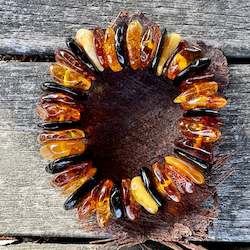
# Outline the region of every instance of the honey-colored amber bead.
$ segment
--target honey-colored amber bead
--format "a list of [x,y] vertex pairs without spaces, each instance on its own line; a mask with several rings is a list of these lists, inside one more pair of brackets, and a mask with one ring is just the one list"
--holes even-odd
[[158,206],[156,202],[146,189],[140,176],[135,176],[131,181],[131,192],[136,202],[140,204],[145,210],[152,214],[156,214],[158,211]]
[[193,47],[187,47],[182,50],[175,55],[168,66],[166,73],[167,78],[171,80],[174,80],[178,74],[190,65],[193,61],[201,56],[201,51],[199,48]]
[[179,202],[181,198],[180,194],[174,182],[170,176],[168,171],[165,169],[164,165],[158,164],[160,163],[156,163],[152,166],[152,170],[156,186],[156,187],[158,191],[163,197],[168,198],[168,197],[174,201],[177,202]]
[[77,129],[65,129],[67,130],[51,131],[44,131],[39,134],[38,138],[37,138],[39,143],[42,144],[46,143],[50,141],[67,140],[74,140],[81,139],[85,138],[85,134],[83,130]]
[[151,25],[153,26],[149,26],[145,32],[142,37],[141,46],[141,65],[142,69],[143,69],[149,66],[155,55],[159,41],[161,36],[161,32],[159,26],[157,25]]
[[83,163],[74,166],[55,176],[52,180],[51,185],[58,188],[62,193],[62,194],[66,196],[71,194],[81,187],[82,185],[95,175],[97,170],[90,165],[92,164],[87,163]]
[[180,35],[175,33],[172,33],[168,35],[165,35],[163,43],[163,46],[159,61],[158,65],[157,66],[157,73],[156,71],[157,76],[160,76],[162,74],[164,65],[170,57],[174,52],[179,44],[181,40],[181,36]]
[[44,144],[40,149],[40,153],[42,157],[49,160],[53,160],[64,157],[77,154],[80,154],[84,152],[86,148],[86,145],[84,141],[82,140],[68,140],[64,141],[51,141]]
[[108,179],[108,180],[105,181],[100,189],[98,196],[98,201],[96,207],[96,214],[97,222],[100,227],[102,227],[106,226],[111,216],[110,200],[110,196],[113,185],[113,181]]
[[130,67],[134,70],[138,69],[140,67],[141,63],[141,59],[140,55],[141,51],[141,41],[143,30],[143,28],[141,24],[138,20],[134,20],[130,22],[127,29],[126,38],[127,48],[129,61]]
[[227,102],[228,101],[224,98],[219,96],[208,96],[203,95],[193,98],[187,102],[181,103],[181,107],[185,110],[188,110],[196,108],[200,108],[217,109],[222,108],[226,106]]
[[117,57],[115,45],[115,32],[113,28],[109,27],[108,27],[105,32],[104,47],[105,54],[107,55],[108,64],[112,71],[117,72],[121,71],[122,69]]
[[174,102],[177,103],[181,103],[186,102],[198,96],[202,95],[206,96],[210,96],[216,94],[218,90],[218,85],[216,82],[212,81],[210,82],[196,83],[191,87],[182,93],[174,99]]
[[104,45],[105,33],[103,29],[99,28],[95,28],[93,32],[95,48],[97,56],[99,60],[99,61],[104,68],[108,68],[109,66],[107,59],[106,53],[105,53],[104,49]]
[[140,209],[138,204],[136,202],[131,192],[131,180],[129,179],[123,179],[121,183],[122,189],[122,199],[126,215],[129,220],[133,221],[139,217],[139,213]]
[[202,173],[194,166],[193,166],[189,163],[178,158],[171,156],[166,156],[165,159],[166,163],[168,164],[170,168],[172,168],[178,172],[182,175],[183,175],[193,182],[197,184],[204,184],[205,180],[205,179]]
[[81,29],[77,31],[75,38],[76,42],[82,47],[88,56],[91,61],[99,71],[103,71],[104,69],[102,65],[101,65],[97,56],[94,41],[94,36],[93,31],[85,29]]
[[37,113],[39,117],[43,120],[47,122],[53,122],[72,121],[79,121],[80,119],[81,113],[80,115],[80,110],[76,108],[74,108],[68,105],[56,103],[45,103],[41,104],[38,104],[36,110]]
[[192,140],[199,141],[204,143],[208,143],[217,141],[220,137],[221,136],[221,132],[216,128],[205,124],[195,120],[191,118],[181,118],[179,122],[179,127],[182,134],[186,137]]
[[91,79],[87,78],[83,75],[78,72],[75,71],[57,63],[55,63],[50,65],[50,73],[52,77],[53,77],[55,81],[64,86],[67,87],[79,90],[88,90],[91,86]]

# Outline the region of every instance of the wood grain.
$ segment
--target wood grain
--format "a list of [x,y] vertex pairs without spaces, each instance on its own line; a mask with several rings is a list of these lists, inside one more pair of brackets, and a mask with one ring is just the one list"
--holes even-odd
[[18,1],[6,0],[1,0],[0,40],[0,53],[3,54],[9,53],[14,54],[51,54],[56,47],[64,46],[65,37],[74,35],[77,30],[82,27],[93,27],[97,25],[104,27],[122,10],[127,10],[134,11],[138,10],[144,12],[155,21],[170,31],[176,31],[186,37],[202,40],[208,44],[213,44],[223,49],[227,56],[231,56],[250,57],[250,7],[248,1],[226,0],[216,1],[196,0],[183,1],[179,0],[171,1],[157,0],[153,1],[149,0],[126,1],[106,0],[83,1],[51,0]]
[[[75,217],[75,211],[64,211],[62,207],[64,198],[59,195],[55,190],[48,186],[49,176],[44,170],[45,162],[41,160],[38,154],[38,146],[36,142],[36,136],[38,132],[36,125],[38,121],[34,113],[35,104],[41,94],[39,83],[50,78],[47,73],[48,63],[40,63],[2,62],[0,66],[1,81],[0,96],[0,173],[0,235],[27,235],[81,237],[104,237],[111,236],[106,234],[98,235],[94,232],[81,228]],[[248,65],[230,65],[231,84],[225,95],[229,98],[229,104],[225,110],[223,117],[225,124],[223,131],[223,139],[220,145],[220,152],[231,156],[228,163],[236,172],[235,174],[219,185],[219,195],[221,199],[221,212],[213,227],[208,231],[211,238],[220,241],[250,241],[250,219],[249,164],[250,160],[249,151],[250,121],[249,99],[250,85],[250,74]]]

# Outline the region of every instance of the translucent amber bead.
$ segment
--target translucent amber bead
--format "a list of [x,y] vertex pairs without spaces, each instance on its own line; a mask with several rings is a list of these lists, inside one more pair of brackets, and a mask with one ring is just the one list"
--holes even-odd
[[196,108],[200,108],[217,109],[222,108],[227,105],[227,101],[225,98],[218,96],[207,96],[201,95],[181,104],[181,106],[184,110],[188,110]]
[[115,43],[115,32],[113,28],[109,27],[108,27],[105,32],[104,47],[105,54],[107,55],[108,64],[112,71],[117,72],[121,71],[122,69],[117,57]]
[[121,183],[122,185],[122,199],[126,215],[129,220],[133,221],[139,217],[139,209],[140,209],[133,196],[131,192],[131,180],[129,179],[123,179]]
[[218,90],[218,84],[215,82],[213,81],[211,82],[195,83],[194,85],[182,93],[174,99],[174,102],[177,103],[182,103],[188,101],[193,98],[201,95],[208,96],[210,96],[216,94]]
[[106,180],[103,184],[99,191],[98,200],[96,208],[96,213],[97,221],[99,226],[102,227],[106,226],[111,216],[110,200],[110,196],[113,185],[113,184],[112,180]]
[[178,74],[191,64],[193,61],[201,56],[201,50],[197,48],[193,47],[187,47],[189,48],[185,48],[176,54],[173,58],[168,66],[167,71],[167,75],[166,75],[168,79],[174,80]]
[[105,34],[103,29],[99,28],[95,28],[93,32],[95,48],[97,56],[98,56],[99,61],[104,68],[108,68],[109,67],[106,54],[104,50],[104,44]]
[[82,164],[80,164],[73,167],[55,176],[52,180],[52,185],[55,187],[59,188],[63,195],[67,196],[73,193],[92,177],[96,174],[96,168],[94,168],[90,165],[86,163]]
[[85,29],[81,29],[77,31],[75,38],[76,42],[82,47],[88,56],[91,61],[94,65],[99,71],[103,71],[104,69],[102,65],[101,65],[97,56],[94,41],[94,36],[93,31]]
[[143,29],[141,24],[138,20],[134,20],[130,22],[127,29],[126,37],[126,41],[127,45],[128,55],[130,66],[133,70],[135,70],[139,68],[141,64],[141,59],[140,55],[141,51],[141,41]]
[[193,182],[197,184],[204,184],[205,180],[203,174],[197,169],[189,163],[186,162],[182,160],[172,156],[168,156],[164,158],[167,164],[168,164],[170,168],[172,168],[178,172],[182,175],[183,175]]
[[221,136],[221,132],[216,128],[212,127],[198,121],[193,120],[195,119],[189,118],[181,118],[179,122],[179,127],[182,134],[186,137],[192,140],[199,141],[204,143],[208,143],[217,141],[220,137]]
[[177,202],[179,202],[181,198],[180,194],[174,182],[170,176],[168,171],[167,170],[164,166],[165,165],[160,165],[159,163],[155,163],[152,167],[153,174],[157,190],[162,196],[166,198],[168,197],[174,201]]
[[170,57],[174,52],[179,44],[181,40],[181,36],[180,35],[175,33],[172,33],[168,35],[165,35],[163,43],[162,51],[160,57],[159,62],[157,66],[157,73],[156,71],[157,76],[160,76],[162,74],[164,65]]
[[56,103],[45,103],[37,105],[36,111],[39,117],[43,120],[47,122],[53,122],[72,121],[79,121],[81,115],[79,109],[74,108],[68,105]]
[[42,144],[43,144],[50,141],[67,140],[74,140],[81,139],[85,138],[85,134],[83,130],[77,129],[65,129],[67,130],[51,131],[44,131],[38,135],[38,142]]
[[144,68],[148,67],[153,59],[156,52],[159,41],[161,36],[161,32],[159,26],[155,25],[151,26],[149,26],[145,32],[142,37],[141,46],[141,67]]
[[152,214],[156,214],[158,211],[158,206],[156,202],[146,189],[140,176],[136,176],[138,177],[134,177],[131,181],[131,192],[136,202],[137,202],[146,210],[150,213]]
[[64,141],[51,141],[44,144],[40,149],[40,153],[42,157],[49,160],[53,160],[64,157],[77,154],[80,154],[84,152],[86,148],[86,145],[84,141],[82,140],[68,140]]
[[50,65],[50,73],[52,77],[53,77],[55,81],[64,86],[67,87],[79,90],[88,90],[91,86],[91,80],[87,78],[83,75],[62,65],[56,63]]

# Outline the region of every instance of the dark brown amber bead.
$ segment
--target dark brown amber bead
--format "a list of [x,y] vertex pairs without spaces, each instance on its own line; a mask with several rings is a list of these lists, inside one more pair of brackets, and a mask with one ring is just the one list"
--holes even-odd
[[181,196],[173,180],[170,176],[168,172],[165,168],[164,165],[158,164],[160,163],[155,163],[152,167],[153,174],[156,187],[158,191],[163,197],[172,199],[173,201],[178,202],[180,201],[181,197]]
[[219,114],[218,110],[206,109],[197,108],[195,109],[189,110],[184,113],[183,116],[188,117],[205,116],[217,117]]
[[123,208],[122,204],[121,189],[120,184],[116,183],[115,183],[112,189],[110,197],[110,203],[112,210],[113,216],[117,219],[119,219],[123,217]]
[[104,49],[104,45],[105,33],[103,29],[96,27],[93,32],[95,48],[96,49],[96,53],[101,64],[104,68],[108,68],[109,66],[106,54]]
[[126,63],[126,49],[127,51],[126,44],[126,38],[127,24],[125,21],[121,21],[117,26],[116,28],[115,37],[115,44],[117,56],[119,62],[123,67]]
[[139,213],[140,209],[133,196],[132,197],[131,186],[131,180],[129,179],[123,179],[121,183],[122,185],[122,199],[126,216],[128,219],[133,221],[137,219],[139,217]]
[[149,66],[151,63],[153,59],[156,52],[161,35],[161,33],[160,29],[158,25],[152,25],[147,28],[142,37],[141,46],[141,68],[143,69]]
[[49,122],[53,122],[72,121],[79,121],[80,119],[81,113],[79,109],[77,108],[75,108],[65,104],[55,103],[42,103],[37,106],[36,111],[38,115],[43,121]]
[[83,130],[77,129],[66,129],[68,130],[50,131],[44,131],[39,134],[38,138],[38,142],[42,144],[43,144],[50,141],[67,140],[72,140],[81,139],[85,138],[85,134]]
[[103,227],[107,225],[111,216],[110,200],[110,196],[112,188],[113,188],[113,181],[108,179],[109,180],[104,181],[103,185],[102,185],[98,194],[98,201],[96,207],[96,214],[97,222],[100,227]]
[[171,80],[174,80],[178,74],[190,65],[193,61],[201,56],[201,51],[199,48],[193,47],[189,47],[185,48],[176,54],[175,55],[168,66],[167,71],[167,78]]
[[209,162],[211,163],[213,159],[212,146],[211,144],[205,143],[201,144],[198,148],[195,144],[195,142],[187,139],[178,139],[180,140],[176,140],[174,144],[177,149],[181,149],[186,151],[187,152],[191,155],[200,159],[204,161]]
[[75,127],[79,127],[81,125],[79,121],[65,121],[63,122],[54,122],[50,123],[52,122],[39,123],[37,124],[38,126],[39,127],[46,130],[50,130],[52,131],[62,129],[66,129]]
[[221,136],[221,132],[216,128],[212,126],[207,125],[206,123],[202,123],[201,121],[196,121],[192,118],[185,117],[179,120],[179,127],[182,134],[186,137],[190,139],[198,142],[199,141],[204,143],[208,143],[217,141],[220,137]]

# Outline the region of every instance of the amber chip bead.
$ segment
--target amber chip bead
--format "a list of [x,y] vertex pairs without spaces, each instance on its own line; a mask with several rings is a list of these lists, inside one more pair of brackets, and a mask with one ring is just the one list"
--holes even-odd
[[98,201],[96,207],[96,214],[97,222],[100,227],[103,227],[107,225],[111,216],[110,197],[111,191],[113,187],[113,181],[108,179],[109,180],[104,181],[103,185],[102,185],[98,194]]
[[190,118],[184,117],[186,118],[181,118],[179,121],[179,127],[182,134],[189,139],[196,141],[200,141],[204,143],[208,143],[217,141],[220,137],[221,133],[216,127],[210,126],[209,127],[209,123],[204,122],[200,121],[202,120],[198,121],[192,118]]
[[130,22],[127,29],[126,38],[127,47],[129,63],[131,68],[134,70],[140,68],[141,62],[141,41],[143,30],[143,28],[139,20],[134,20]]

